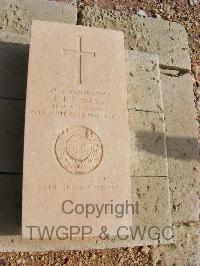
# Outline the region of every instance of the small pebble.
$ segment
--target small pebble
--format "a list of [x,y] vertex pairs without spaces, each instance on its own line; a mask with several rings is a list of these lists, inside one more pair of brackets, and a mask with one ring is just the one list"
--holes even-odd
[[146,17],[146,14],[144,10],[138,10],[137,13],[137,15],[142,17]]

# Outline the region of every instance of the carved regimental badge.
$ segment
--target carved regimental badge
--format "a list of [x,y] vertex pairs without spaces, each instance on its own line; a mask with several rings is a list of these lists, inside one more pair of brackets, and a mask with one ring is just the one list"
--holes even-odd
[[58,137],[55,144],[55,151],[56,157],[58,161],[62,168],[71,173],[79,175],[88,173],[96,169],[100,163],[103,155],[103,148],[100,140],[98,136],[91,130],[85,127],[79,126],[77,127],[73,127],[62,131]]

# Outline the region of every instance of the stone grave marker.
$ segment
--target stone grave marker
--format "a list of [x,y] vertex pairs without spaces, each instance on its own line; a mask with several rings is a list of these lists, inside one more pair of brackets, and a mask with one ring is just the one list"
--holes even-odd
[[106,226],[109,235],[115,235],[118,226],[132,226],[132,214],[128,212],[119,218],[109,210],[104,210],[98,218],[96,214],[87,216],[81,205],[85,208],[89,203],[91,208],[105,204],[113,205],[131,203],[131,183],[129,165],[129,140],[125,62],[124,41],[122,32],[100,29],[94,29],[57,23],[34,21],[32,26],[29,62],[25,125],[24,150],[23,185],[22,228],[22,238],[40,238],[40,231],[47,227],[52,233],[52,238],[58,238],[57,228],[67,226],[76,226],[76,230],[80,230],[76,237],[82,237],[83,225],[87,228],[88,236],[99,236],[102,230],[102,226]]

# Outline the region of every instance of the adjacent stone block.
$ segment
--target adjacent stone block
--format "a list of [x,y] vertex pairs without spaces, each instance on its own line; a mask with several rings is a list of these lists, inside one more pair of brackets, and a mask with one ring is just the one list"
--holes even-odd
[[0,129],[1,127],[0,136],[0,172],[15,173],[22,172],[23,158],[23,145],[24,123],[24,119],[25,105],[24,101],[18,100],[0,99]]
[[186,265],[197,266],[199,265],[200,257],[200,252],[199,229],[200,223],[192,223],[186,224],[182,223],[184,224],[179,224],[174,227],[175,241],[176,242],[172,245],[163,245],[156,247],[158,248],[153,249],[153,265],[156,266],[158,265],[163,266],[172,266],[176,265],[177,266],[181,266]]
[[155,53],[159,55],[160,65],[182,69],[191,70],[189,51],[187,40],[187,35],[185,29],[180,25],[176,23],[163,20],[159,19],[149,18],[142,18],[136,15],[131,14],[112,10],[106,10],[95,7],[88,7],[88,6],[83,9],[80,19],[80,22],[82,25],[94,27],[108,28],[118,30],[122,30],[125,35],[125,40],[126,48],[130,48],[135,50],[141,52]]
[[25,34],[31,31],[30,30],[32,20],[42,20],[62,22],[76,24],[77,16],[77,9],[75,5],[67,4],[67,3],[51,1],[47,0],[34,0],[30,1],[24,0],[19,1],[17,0],[2,0],[0,4],[0,26],[3,30],[7,30],[13,32]]
[[138,225],[142,232],[144,232],[144,240],[139,244],[144,245],[152,245],[162,243],[169,243],[173,241],[172,232],[171,210],[170,207],[169,182],[168,177],[157,177],[132,177],[132,194],[133,202],[138,202],[139,210],[137,215],[137,213],[133,215],[133,225]]
[[6,44],[6,42],[18,44],[28,44],[30,40],[30,36],[27,34],[19,34],[7,31],[0,30],[0,42],[5,42]]
[[172,200],[173,220],[174,222],[187,221],[195,221],[199,219],[199,207],[198,203],[200,167],[199,164],[199,155],[197,139],[197,129],[196,116],[194,106],[194,102],[192,78],[190,74],[186,74],[182,76],[177,76],[177,74],[172,71],[166,71],[161,76],[163,98],[165,118],[167,139],[168,167],[169,171],[170,187]]
[[131,176],[168,176],[167,162],[166,153],[166,144],[164,124],[164,116],[162,113],[158,113],[138,111],[129,111],[129,124],[131,139],[131,163],[130,161]]
[[162,110],[162,102],[160,82],[160,76],[159,63],[158,56],[153,54],[141,53],[129,50],[128,50],[126,54],[127,79],[128,101],[128,109],[131,110],[159,112],[163,111]]
[[[26,93],[27,72],[29,47],[27,44],[18,43],[14,43],[10,42],[10,39],[16,36],[9,35],[12,37],[7,36],[8,39],[6,43],[6,36],[4,36],[0,35],[0,54],[1,59],[0,64],[0,97],[4,98],[19,99],[25,99]],[[1,39],[5,40],[1,43]],[[23,41],[23,39],[19,41]]]

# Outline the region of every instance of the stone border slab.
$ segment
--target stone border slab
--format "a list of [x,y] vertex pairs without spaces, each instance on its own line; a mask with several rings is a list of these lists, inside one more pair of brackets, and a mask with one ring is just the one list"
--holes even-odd
[[33,20],[43,20],[61,22],[67,23],[76,24],[77,18],[77,9],[75,5],[67,4],[67,3],[51,1],[47,0],[19,0],[21,1],[15,0],[2,0],[0,3],[0,27],[4,30],[22,34],[26,34],[30,32],[31,22]]
[[130,166],[131,176],[168,176],[167,162],[166,145],[165,131],[164,124],[164,115],[161,113],[148,112],[138,111],[129,111],[129,124],[131,140],[130,141],[131,149]]
[[127,76],[128,103],[128,110],[144,111],[159,112],[163,112],[162,101],[160,82],[160,75],[158,55],[143,53],[127,50],[126,56]]
[[8,42],[18,44],[29,44],[30,40],[30,36],[27,34],[23,34],[25,35],[15,33],[2,30],[0,30],[0,42]]
[[155,53],[159,55],[160,64],[165,67],[189,70],[191,69],[191,64],[187,39],[187,35],[184,27],[176,23],[154,18],[142,18],[136,15],[124,12],[101,9],[97,7],[92,7],[86,6],[82,11],[79,17],[79,23],[85,26],[108,28],[123,31],[125,36],[125,44],[127,49],[132,49],[140,52]]
[[179,224],[174,227],[175,241],[176,242],[172,245],[161,245],[156,248],[153,249],[153,266],[157,266],[158,265],[163,266],[168,265],[166,266],[171,266],[178,265],[176,266],[188,265],[195,266],[199,265],[200,257],[200,248],[199,233],[199,229],[200,223],[190,223],[188,224]]
[[[133,215],[133,225],[139,225],[141,232],[146,228],[148,232],[148,238],[144,233],[144,239],[140,244],[147,245],[153,245],[157,242],[163,244],[172,243],[173,236],[172,227],[171,214],[170,203],[169,182],[168,177],[143,177],[132,177],[132,197],[133,203],[138,201],[139,207],[138,213]],[[159,227],[160,238],[156,240],[154,239],[156,235],[154,234]]]
[[199,153],[197,139],[197,128],[198,128],[194,106],[194,101],[192,77],[190,74],[179,76],[173,71],[166,70],[161,75],[161,84],[165,117],[167,141],[168,166],[172,204],[172,212],[173,222],[178,222],[185,221],[183,222],[198,221],[199,219],[199,209],[198,198],[200,183],[199,179],[200,173]]

